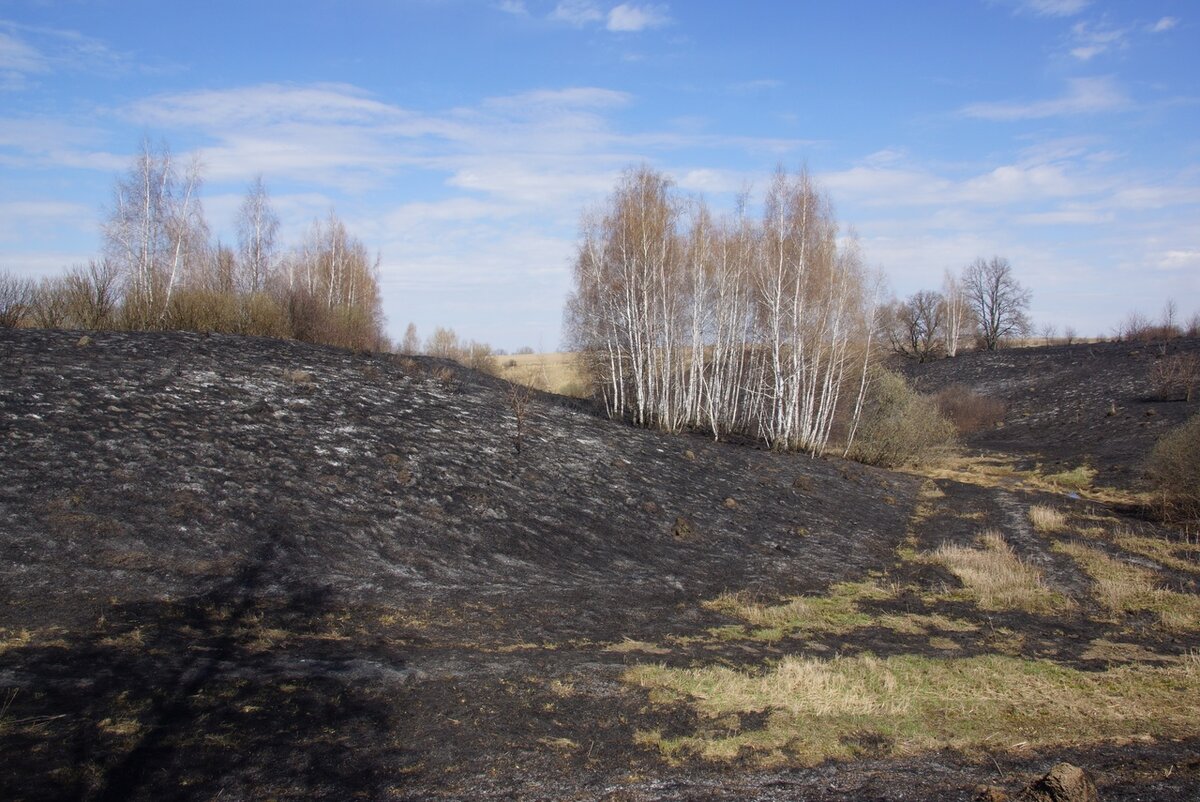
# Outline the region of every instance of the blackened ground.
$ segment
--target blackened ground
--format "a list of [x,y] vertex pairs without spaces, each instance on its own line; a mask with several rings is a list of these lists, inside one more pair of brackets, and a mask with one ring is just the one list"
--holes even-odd
[[1200,391],[1194,394],[1192,402],[1160,399],[1152,375],[1155,363],[1178,354],[1200,354],[1200,338],[1180,338],[1160,343],[1103,343],[1007,349],[991,352],[965,352],[956,357],[923,364],[904,362],[902,369],[921,391],[932,393],[958,383],[980,394],[1006,402],[1007,408],[1003,426],[974,433],[966,437],[966,445],[979,451],[1004,453],[1020,458],[1027,469],[1039,463],[1048,474],[1087,465],[1097,471],[1096,484],[1130,488],[1141,484],[1144,459],[1157,439],[1200,410]]
[[[726,590],[748,591],[769,600],[896,568],[896,548],[908,537],[925,546],[974,536],[950,505],[963,505],[976,519],[1019,530],[1012,494],[945,483],[943,507],[916,514],[922,480],[855,465],[630,429],[551,396],[536,396],[518,451],[516,419],[505,385],[451,365],[266,340],[189,334],[80,333],[0,330],[0,799],[773,799],[969,799],[979,782],[1017,787],[1062,757],[1097,771],[1107,799],[1192,799],[1200,784],[1195,742],[1160,741],[1066,751],[968,757],[951,753],[765,771],[750,764],[666,763],[654,748],[637,745],[636,731],[690,732],[703,725],[686,706],[659,705],[620,679],[627,663],[758,665],[789,652],[930,650],[878,630],[823,642],[722,642],[705,636],[729,619],[701,605]],[[1086,666],[1083,643],[1109,632],[1080,617],[1076,624],[1005,619],[1004,626],[1031,628],[1028,653]],[[1082,578],[1029,531],[1013,545],[1067,588]],[[1146,635],[1167,656],[1195,648],[1194,640]],[[928,575],[915,582],[954,582],[948,575]]]

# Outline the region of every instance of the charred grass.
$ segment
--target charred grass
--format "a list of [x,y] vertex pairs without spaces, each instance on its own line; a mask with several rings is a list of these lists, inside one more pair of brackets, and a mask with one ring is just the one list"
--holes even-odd
[[[645,690],[654,706],[690,708],[699,718],[691,730],[642,728],[636,738],[672,761],[736,762],[772,766],[884,757],[893,759],[950,750],[969,757],[1065,747],[1095,748],[1102,743],[1200,737],[1200,649],[1185,633],[1196,631],[1200,596],[1165,588],[1150,569],[1129,562],[1145,556],[1184,574],[1194,571],[1192,543],[1139,532],[1114,515],[1081,501],[1071,507],[1041,502],[1025,505],[1023,525],[1035,540],[1022,539],[1022,548],[1067,555],[1078,565],[1084,593],[1066,591],[1049,582],[1040,565],[1019,552],[997,528],[977,529],[995,515],[964,502],[1009,492],[996,487],[968,492],[953,483],[927,481],[919,493],[907,536],[897,549],[898,563],[878,576],[831,586],[824,594],[769,600],[744,592],[725,593],[704,606],[739,621],[709,630],[714,639],[783,647],[759,662],[695,661],[682,666],[648,659],[626,671],[625,681]],[[1152,616],[1154,630],[1130,629],[1126,616]],[[935,567],[958,581],[936,580]],[[929,539],[959,532],[935,547]],[[871,644],[888,645],[886,654],[872,653]]]

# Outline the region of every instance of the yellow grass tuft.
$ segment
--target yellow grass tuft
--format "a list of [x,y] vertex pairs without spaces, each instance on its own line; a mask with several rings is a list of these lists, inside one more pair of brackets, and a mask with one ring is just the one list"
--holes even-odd
[[998,531],[986,530],[978,537],[983,548],[972,548],[948,544],[944,544],[933,553],[933,558],[941,562],[961,580],[980,608],[990,610],[1019,609],[1034,613],[1054,613],[1071,608],[1073,604],[1069,598],[1048,588],[1043,581],[1040,572],[1020,560]]
[[1067,528],[1067,516],[1062,512],[1054,508],[1042,505],[1032,505],[1028,511],[1028,516],[1034,528],[1040,532],[1054,532],[1061,531]]

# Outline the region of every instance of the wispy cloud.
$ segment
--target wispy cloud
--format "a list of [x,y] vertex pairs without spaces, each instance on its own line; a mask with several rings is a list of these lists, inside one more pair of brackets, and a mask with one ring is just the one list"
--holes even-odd
[[964,116],[972,118],[999,121],[1013,121],[1117,111],[1130,107],[1130,101],[1111,78],[1103,77],[1071,79],[1068,83],[1068,92],[1061,97],[1048,100],[1025,102],[984,102],[971,104],[963,108],[960,113]]
[[494,6],[500,11],[517,16],[527,16],[529,12],[522,0],[502,0]]
[[1179,19],[1174,17],[1164,16],[1147,29],[1152,33],[1161,33],[1172,29],[1178,25]]
[[128,57],[113,50],[101,41],[72,30],[27,25],[10,20],[0,20],[0,85],[13,89],[25,89],[34,86],[29,76],[49,74],[57,70],[84,70],[113,73],[127,69],[131,63]]
[[1087,61],[1110,50],[1128,48],[1129,30],[1104,26],[1096,26],[1086,22],[1080,22],[1072,26],[1072,42],[1075,46],[1070,49],[1071,55],[1082,61]]
[[666,6],[658,5],[637,5],[629,3],[623,3],[609,10],[607,17],[607,30],[617,32],[637,32],[654,27],[660,27],[671,22]]
[[1022,0],[1019,7],[1023,10],[1041,16],[1063,17],[1076,15],[1082,11],[1090,4],[1090,0]]
[[616,33],[633,33],[670,24],[669,8],[663,4],[639,4],[625,2],[605,10],[596,0],[560,0],[547,17],[552,21],[562,23],[581,28],[593,24],[602,24],[608,31]]
[[590,23],[602,21],[605,16],[596,3],[591,0],[560,0],[548,16],[551,20],[564,23],[578,27],[582,27]]

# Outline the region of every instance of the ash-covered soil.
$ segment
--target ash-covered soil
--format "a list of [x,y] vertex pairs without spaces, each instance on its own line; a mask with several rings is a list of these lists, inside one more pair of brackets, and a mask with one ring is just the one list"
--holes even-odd
[[968,446],[981,451],[998,451],[1018,457],[1027,469],[1039,463],[1048,474],[1085,465],[1097,470],[1096,484],[1119,487],[1138,486],[1143,474],[1142,462],[1158,438],[1200,410],[1200,392],[1195,393],[1191,404],[1180,400],[1161,401],[1151,376],[1155,362],[1180,354],[1200,354],[1200,338],[1180,338],[1160,343],[1102,343],[1008,349],[991,352],[965,352],[956,357],[922,364],[906,362],[902,369],[921,391],[931,393],[959,383],[982,395],[1004,401],[1008,405],[1003,426],[974,433],[965,438]]
[[[975,521],[1007,526],[1014,546],[1067,592],[1085,580],[1026,525],[1014,494],[941,482],[942,501],[931,510],[921,479],[847,463],[630,429],[559,397],[535,395],[521,442],[507,385],[446,363],[220,335],[0,331],[0,799],[795,799],[970,799],[980,782],[1017,789],[1061,758],[1085,765],[1098,777],[1106,799],[1193,799],[1200,786],[1196,741],[1140,741],[1091,749],[964,755],[948,753],[765,769],[749,760],[718,764],[687,757],[672,763],[635,737],[638,731],[690,732],[708,725],[686,706],[659,704],[620,678],[629,663],[754,666],[787,654],[933,649],[879,630],[821,642],[792,638],[770,643],[714,639],[709,631],[730,619],[701,605],[729,589],[771,600],[889,571],[918,584],[954,584],[943,571],[905,578],[895,556],[905,538],[924,547],[974,535],[949,505],[963,505]],[[1131,640],[1136,623],[1099,625],[1078,612],[1069,622],[1002,620],[1004,627],[1030,626],[1027,653],[1087,667],[1086,644],[1100,638]],[[1169,657],[1200,646],[1193,638],[1143,632],[1145,643]],[[1177,571],[1176,585],[1195,589],[1195,576]]]

